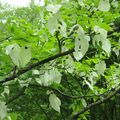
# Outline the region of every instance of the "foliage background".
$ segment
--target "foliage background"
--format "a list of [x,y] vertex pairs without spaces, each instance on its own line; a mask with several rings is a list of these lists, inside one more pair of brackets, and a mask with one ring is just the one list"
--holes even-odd
[[[44,6],[35,5],[33,0],[29,7],[17,8],[11,8],[8,6],[3,6],[1,3],[0,18],[0,92],[0,119],[11,120],[64,120],[68,119],[85,120],[118,120],[119,118],[120,105],[119,100],[120,100],[119,93],[119,81],[120,67],[119,63],[120,57],[119,53],[120,47],[119,42],[120,44],[120,2],[112,0],[82,0],[46,0]],[[112,98],[112,100],[108,99]]]

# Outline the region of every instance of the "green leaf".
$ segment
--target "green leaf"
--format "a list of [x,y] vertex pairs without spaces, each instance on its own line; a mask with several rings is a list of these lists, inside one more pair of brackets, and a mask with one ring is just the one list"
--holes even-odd
[[60,113],[60,109],[61,103],[60,99],[54,94],[50,94],[49,99],[50,104],[53,109]]
[[7,46],[6,49],[6,54],[9,54],[11,59],[12,59],[13,63],[19,67],[25,67],[26,64],[30,61],[31,57],[31,49],[30,48],[25,46],[23,47],[21,47],[17,44],[12,44],[14,45]]
[[110,7],[110,5],[109,0],[100,0],[98,7],[99,10],[104,11],[109,11]]
[[7,113],[7,109],[5,103],[6,102],[0,102],[0,118],[1,120],[6,117]]
[[16,113],[10,113],[10,117],[11,119],[9,120],[17,120],[18,114]]
[[104,61],[100,61],[99,63],[95,65],[95,68],[98,74],[103,74],[106,68],[106,65]]

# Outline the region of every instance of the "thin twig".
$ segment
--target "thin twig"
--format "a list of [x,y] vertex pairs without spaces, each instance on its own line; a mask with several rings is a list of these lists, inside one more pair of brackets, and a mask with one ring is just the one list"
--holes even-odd
[[86,107],[81,110],[74,113],[70,116],[69,120],[77,120],[77,119],[79,116],[80,115],[84,113],[90,109],[91,108],[97,105],[99,105],[105,102],[110,99],[117,94],[120,89],[120,85],[119,87],[117,87],[115,91],[112,92],[106,97],[91,104],[90,104]]
[[14,79],[19,77],[21,75],[33,69],[34,68],[49,62],[63,56],[65,56],[73,52],[74,52],[74,48],[72,49],[71,49],[65,52],[54,55],[45,59],[32,64],[33,65],[29,65],[28,67],[23,68],[19,70],[18,71],[16,74],[9,76],[4,79],[0,81],[0,84],[2,84],[9,81],[14,80]]
[[26,87],[24,87],[14,96],[11,97],[11,99],[10,97],[6,103],[6,105],[7,105],[14,101],[23,95],[24,95],[24,94]]
[[58,43],[59,53],[61,53],[61,49],[62,45],[61,47],[61,42],[58,36],[59,32],[57,31],[55,36],[56,36]]

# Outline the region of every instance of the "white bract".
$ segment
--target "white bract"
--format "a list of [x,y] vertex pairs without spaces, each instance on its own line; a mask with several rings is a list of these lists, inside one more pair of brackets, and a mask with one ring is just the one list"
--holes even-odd
[[25,67],[26,64],[30,61],[31,57],[31,51],[30,47],[26,47],[26,46],[21,47],[17,44],[12,44],[14,45],[7,46],[6,49],[6,54],[9,55],[13,62],[13,63],[19,67]]
[[89,36],[85,35],[85,33],[82,27],[78,25],[76,26],[75,26],[71,29],[74,29],[78,27],[78,29],[76,31],[78,35],[75,40],[75,52],[73,52],[73,54],[76,60],[79,61],[86,53],[88,51],[90,38]]
[[111,4],[114,8],[118,8],[119,6],[119,5],[118,1],[114,0],[113,0]]
[[53,83],[55,83],[60,84],[61,80],[61,74],[57,69],[53,69],[49,71],[44,72],[46,73],[42,75],[41,74],[40,78],[37,78],[36,81],[41,85],[48,86],[52,84]]
[[60,109],[61,103],[60,99],[54,94],[50,94],[49,99],[50,104],[53,109],[60,113]]
[[107,31],[105,29],[98,27],[100,26],[96,26],[95,25],[94,30],[96,33],[96,34],[93,38],[93,43],[94,47],[96,44],[100,46],[100,41],[102,44],[102,48],[109,56],[109,54],[111,51],[111,43],[110,42],[107,38]]
[[85,100],[85,99],[82,98],[81,101],[83,106],[86,107],[87,105],[87,104]]
[[55,32],[58,27],[58,22],[59,14],[57,12],[56,14],[49,18],[47,25],[47,27],[49,31],[53,36]]
[[61,36],[66,37],[67,37],[67,32],[66,27],[67,27],[66,23],[62,20],[60,22],[62,23],[59,25],[59,29],[58,29],[60,32]]
[[6,117],[7,113],[7,109],[5,103],[6,102],[1,102],[0,100],[0,120],[1,120]]
[[95,68],[98,74],[103,74],[106,68],[106,65],[104,61],[100,61],[99,63],[95,65]]
[[109,11],[110,9],[110,5],[109,0],[100,0],[98,7],[99,10],[104,11]]
[[58,12],[61,7],[61,5],[55,5],[51,4],[47,6],[46,5],[46,9],[54,14]]
[[70,1],[68,0],[62,0],[61,4],[62,3],[66,3]]
[[84,5],[83,0],[78,0],[79,5],[84,6],[85,4]]

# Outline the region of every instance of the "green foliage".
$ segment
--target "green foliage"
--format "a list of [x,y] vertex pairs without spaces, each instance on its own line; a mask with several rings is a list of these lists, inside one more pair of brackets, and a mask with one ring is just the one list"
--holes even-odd
[[[0,30],[2,31],[0,34],[0,119],[10,120],[65,120],[78,111],[82,110],[90,104],[98,100],[102,100],[114,89],[119,86],[120,78],[119,76],[120,72],[120,33],[120,2],[116,0],[50,0],[45,0],[45,6],[34,5],[32,2],[29,7],[21,8],[10,8],[6,6],[0,6],[2,12],[0,12]],[[78,115],[77,120],[92,120],[93,115],[90,108],[88,112]]]

